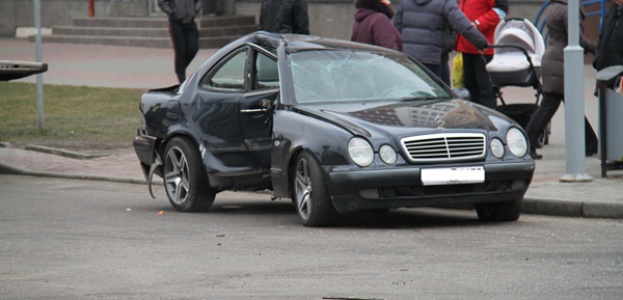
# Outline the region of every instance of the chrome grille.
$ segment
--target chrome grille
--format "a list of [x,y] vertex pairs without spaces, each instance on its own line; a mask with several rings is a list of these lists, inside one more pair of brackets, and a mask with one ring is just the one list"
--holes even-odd
[[460,133],[458,134],[449,133],[445,134],[435,134],[403,138],[401,142],[405,151],[412,162],[454,161],[461,160],[475,159],[484,157],[486,152],[486,139],[484,134],[478,134]]

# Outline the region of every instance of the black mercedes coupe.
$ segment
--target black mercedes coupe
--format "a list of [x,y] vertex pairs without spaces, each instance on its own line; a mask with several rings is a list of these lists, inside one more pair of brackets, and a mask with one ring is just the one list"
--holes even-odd
[[342,215],[361,210],[383,210],[410,207],[460,205],[474,207],[480,220],[488,221],[516,221],[520,215],[523,197],[532,179],[535,164],[528,154],[529,143],[521,126],[501,113],[462,99],[419,63],[402,53],[374,46],[314,36],[273,34],[259,31],[237,39],[211,56],[181,85],[148,91],[142,97],[140,107],[143,122],[134,141],[134,147],[152,193],[151,184],[154,173],[162,178],[169,201],[177,211],[187,212],[208,210],[220,191],[270,191],[274,199],[290,197],[304,226],[329,226],[335,224]]

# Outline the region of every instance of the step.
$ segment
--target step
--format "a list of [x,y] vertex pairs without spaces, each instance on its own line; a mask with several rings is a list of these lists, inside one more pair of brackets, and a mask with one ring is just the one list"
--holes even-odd
[[76,36],[127,36],[150,37],[170,37],[168,28],[129,28],[107,27],[89,27],[67,26],[52,26],[52,35],[56,35],[67,36],[71,35]]
[[[166,48],[171,48],[168,19],[161,17],[151,17],[133,18],[75,18],[72,26],[53,26],[51,35],[43,37],[42,41],[54,43],[69,43],[92,44],[145,47]],[[243,15],[241,16],[226,16],[202,17],[198,20],[200,48],[219,48],[240,37],[258,29],[254,15]],[[28,39],[34,42],[34,36]]]
[[[128,28],[106,27],[88,27],[66,26],[52,26],[52,35],[69,35],[92,36],[127,36],[150,37],[170,37],[169,28]],[[257,30],[257,25],[252,25],[205,28],[200,28],[199,33],[200,37],[219,36],[231,36],[236,35],[241,36]]]
[[253,15],[237,15],[235,16],[227,16],[207,17],[203,17],[199,19],[199,25],[201,28],[214,27],[226,27],[235,26],[256,25],[255,16]]
[[[98,18],[76,18],[72,21],[74,26],[87,27],[111,27],[140,28],[144,27],[153,28],[168,28],[168,19],[166,18],[157,17],[107,18]],[[243,25],[251,25],[255,24],[255,16],[251,15],[242,15],[238,16],[226,16],[202,17],[198,19],[199,23],[199,27],[203,28],[210,27],[225,27]]]
[[80,27],[107,27],[130,28],[168,28],[168,20],[165,18],[152,18],[146,17],[142,18],[138,17],[134,18],[104,18],[97,17],[93,18],[75,18],[72,25]]
[[[163,38],[146,37],[126,36],[83,36],[61,35],[52,35],[48,36],[42,36],[42,41],[45,43],[63,43],[86,44],[111,45],[118,46],[148,47],[149,48],[172,48],[172,44],[169,37]],[[200,37],[199,42],[199,48],[202,49],[221,48],[230,42],[240,37],[238,36],[219,36],[217,37]],[[29,41],[34,42],[34,36],[29,38]]]

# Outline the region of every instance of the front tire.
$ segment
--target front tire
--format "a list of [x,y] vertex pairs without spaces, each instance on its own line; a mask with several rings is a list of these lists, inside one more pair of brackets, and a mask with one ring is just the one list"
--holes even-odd
[[175,137],[166,145],[163,166],[163,179],[166,192],[171,205],[177,210],[181,212],[188,212],[205,211],[211,206],[215,198],[216,191],[209,187],[206,173],[198,152],[196,148],[192,142],[186,138]]
[[329,226],[334,224],[339,220],[340,215],[334,207],[328,194],[325,183],[322,169],[313,157],[308,152],[301,152],[297,158],[293,174],[292,181],[294,186],[292,198],[296,208],[299,219],[304,226],[314,227]]
[[509,222],[518,220],[521,213],[523,198],[505,202],[498,203],[480,204],[476,205],[477,214],[480,220],[487,222]]

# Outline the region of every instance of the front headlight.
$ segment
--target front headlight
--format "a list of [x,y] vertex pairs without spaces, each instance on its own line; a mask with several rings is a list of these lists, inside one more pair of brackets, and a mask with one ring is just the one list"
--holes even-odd
[[369,166],[373,162],[374,156],[374,152],[371,145],[364,139],[358,137],[354,137],[349,141],[348,146],[348,151],[351,158],[356,164],[362,167]]
[[507,142],[508,147],[511,153],[517,157],[522,157],[526,155],[528,148],[528,143],[526,138],[522,132],[518,128],[512,127],[514,128],[509,129],[506,136]]

